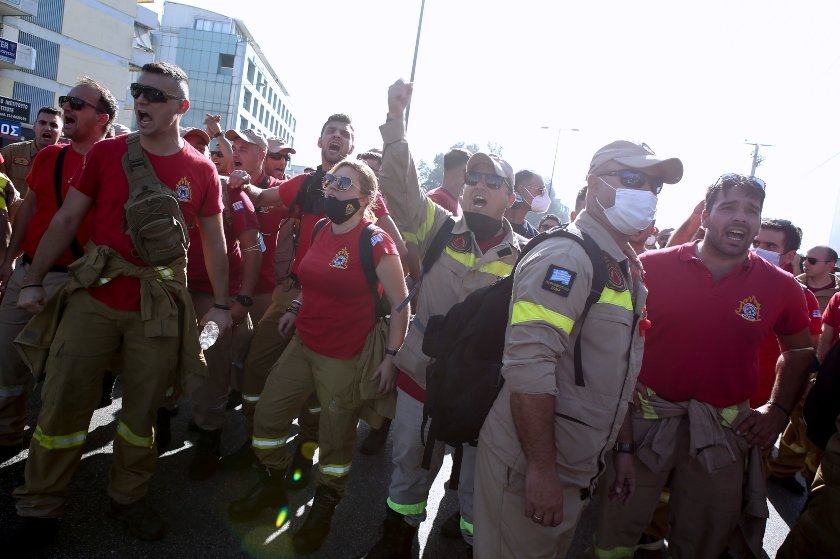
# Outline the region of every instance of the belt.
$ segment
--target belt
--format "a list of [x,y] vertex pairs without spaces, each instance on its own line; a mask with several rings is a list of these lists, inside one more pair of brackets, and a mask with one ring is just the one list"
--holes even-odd
[[[68,266],[53,265],[48,271],[48,273],[54,272],[55,273],[68,273]],[[24,264],[31,265],[33,261],[31,257],[25,253],[21,257],[21,259]]]

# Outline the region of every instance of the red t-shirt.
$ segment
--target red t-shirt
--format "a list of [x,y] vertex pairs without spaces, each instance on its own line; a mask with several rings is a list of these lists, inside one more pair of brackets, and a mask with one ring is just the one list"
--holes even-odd
[[[315,224],[327,216],[324,214],[303,213],[300,217],[299,238],[294,261],[291,272],[299,276],[298,268],[309,247]],[[284,210],[284,217],[290,216],[289,211],[293,204],[308,175],[300,174],[279,185],[279,194]],[[383,198],[378,194],[372,208],[373,213],[378,219],[389,214]],[[299,213],[299,207],[294,212]]]
[[438,187],[427,192],[427,195],[431,200],[457,217],[462,216],[462,210],[458,198],[454,197],[450,192],[442,187]]
[[[142,260],[132,255],[133,244],[124,227],[124,205],[129,197],[128,180],[122,166],[122,156],[127,153],[126,136],[101,141],[94,145],[87,155],[85,165],[71,182],[71,186],[94,200],[92,209],[93,217],[91,239],[98,245],[105,245],[115,250],[128,261],[137,265],[146,265]],[[185,142],[184,147],[177,153],[167,156],[160,156],[145,152],[161,181],[173,190],[180,201],[184,218],[189,228],[197,227],[198,217],[208,217],[222,212],[222,206],[218,176],[214,166],[209,160]],[[136,278],[120,276],[101,286],[90,288],[90,295],[114,309],[137,312],[140,308],[140,282]]]
[[[759,349],[758,357],[759,377],[759,386],[755,394],[750,397],[750,406],[755,409],[763,405],[770,399],[776,376],[775,366],[781,351],[777,336],[771,332],[763,341]],[[809,320],[809,330],[812,336],[819,336],[821,329],[821,315],[817,299],[811,292],[802,286],[806,301]]]
[[[362,351],[367,337],[374,325],[375,305],[359,255],[359,239],[361,231],[367,222],[362,220],[356,228],[339,235],[334,234],[329,223],[320,230],[306,255],[299,260],[298,276],[302,286],[303,304],[296,320],[296,326],[302,343],[317,353],[333,358],[348,359],[357,355]],[[371,239],[374,266],[378,266],[383,254],[398,254],[394,241],[383,231],[377,229]]]
[[834,335],[832,340],[832,344],[835,343],[840,335],[840,292],[834,294],[827,305],[822,317],[822,323],[834,328]]
[[[223,212],[223,220],[229,266],[228,278],[229,294],[234,295],[238,294],[242,278],[243,254],[239,242],[239,236],[247,230],[259,230],[259,223],[252,203],[246,194],[241,190],[228,188],[226,193],[225,208]],[[212,294],[213,290],[206,267],[199,228],[195,227],[190,230],[190,242],[187,271],[188,285],[191,290]]]
[[[274,257],[278,240],[277,236],[279,225],[287,215],[281,208],[273,207],[258,207],[256,211],[260,229],[265,247],[263,254],[259,279],[255,288],[255,294],[266,293],[271,293],[276,285],[276,278],[274,262]],[[263,174],[255,183],[261,188],[270,188],[279,186],[283,181]]]
[[667,399],[680,402],[694,399],[720,408],[747,401],[757,390],[759,379],[757,353],[762,342],[769,334],[792,335],[809,327],[805,299],[802,288],[793,277],[752,253],[748,254],[746,261],[720,280],[714,281],[709,270],[697,256],[696,242],[671,248],[646,252],[639,256],[645,270],[645,282],[649,292],[646,306],[652,326],[647,332],[640,380]]
[[[34,256],[40,241],[47,229],[58,208],[55,192],[55,166],[58,156],[64,145],[50,145],[40,150],[32,162],[32,166],[26,180],[30,189],[36,196],[35,212],[28,225],[21,246],[22,251],[30,257]],[[72,147],[68,147],[64,157],[61,188],[62,200],[66,197],[71,180],[82,167],[85,157],[75,151]],[[79,247],[83,250],[90,236],[92,212],[89,212],[79,226],[76,236]],[[56,260],[55,265],[66,266],[77,259],[69,248]]]

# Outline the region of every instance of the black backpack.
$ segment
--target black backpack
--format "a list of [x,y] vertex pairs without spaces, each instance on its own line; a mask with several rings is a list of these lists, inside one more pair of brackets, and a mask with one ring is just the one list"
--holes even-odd
[[[475,444],[482,426],[503,384],[501,373],[503,351],[514,277],[512,273],[492,284],[470,293],[465,300],[453,306],[446,314],[430,317],[424,333],[422,351],[434,360],[427,366],[426,397],[421,437],[430,419],[422,466],[428,469],[435,441],[442,441],[455,447],[456,455],[449,487],[456,488],[462,444]],[[532,249],[547,238],[560,236],[574,240],[584,248],[593,266],[593,279],[590,292],[581,315],[575,322],[575,328],[579,331],[592,304],[599,300],[607,280],[606,264],[601,249],[585,232],[581,237],[561,226],[532,238],[521,251],[517,263]],[[579,335],[575,347],[575,378],[579,385],[584,385]]]
[[815,383],[808,395],[803,406],[803,417],[807,425],[806,435],[815,445],[824,450],[829,439],[836,431],[836,420],[840,412],[840,342],[836,342],[829,351],[818,369]]

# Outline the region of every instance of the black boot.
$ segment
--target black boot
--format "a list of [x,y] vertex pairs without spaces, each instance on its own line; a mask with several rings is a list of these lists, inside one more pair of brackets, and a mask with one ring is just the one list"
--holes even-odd
[[383,523],[383,535],[365,557],[369,559],[411,559],[413,542],[418,529],[408,524],[405,520],[404,516],[387,507],[386,517]]
[[171,413],[167,408],[163,407],[157,409],[157,414],[155,430],[155,439],[157,450],[159,456],[168,450],[171,444]]
[[239,470],[247,468],[255,464],[257,460],[255,455],[251,446],[251,440],[249,439],[236,451],[221,458],[219,462],[219,467],[223,470]]
[[100,400],[96,409],[104,408],[110,406],[113,402],[112,392],[115,384],[116,378],[115,374],[111,370],[106,370],[103,376],[101,387],[102,389]]
[[320,549],[329,534],[332,518],[336,507],[342,497],[334,490],[325,486],[317,486],[313,504],[305,523],[293,537],[293,546],[296,552],[304,554],[310,554]]
[[203,480],[212,476],[216,471],[218,467],[220,455],[220,443],[221,429],[213,430],[209,430],[199,429],[199,436],[196,445],[196,450],[188,469],[188,476],[194,480]]
[[361,453],[367,455],[373,455],[377,454],[381,451],[385,444],[391,423],[391,419],[385,419],[382,425],[379,429],[372,429],[367,437],[363,442],[360,449]]
[[290,490],[298,490],[306,487],[311,477],[313,464],[312,455],[306,456],[304,452],[305,447],[313,443],[301,442],[298,446],[295,452],[286,474],[286,487]]
[[244,498],[231,502],[228,508],[228,515],[231,520],[238,521],[246,521],[254,518],[266,508],[271,507],[275,509],[280,509],[288,504],[288,499],[284,485],[285,471],[263,468],[260,473],[262,478],[249,492]]

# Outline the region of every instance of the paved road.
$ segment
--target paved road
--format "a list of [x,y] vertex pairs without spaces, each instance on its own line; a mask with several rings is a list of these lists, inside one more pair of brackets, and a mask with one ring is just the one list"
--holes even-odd
[[[190,409],[187,402],[173,422],[173,449],[162,457],[152,483],[150,501],[168,523],[168,533],[163,541],[151,543],[136,541],[120,523],[105,516],[108,500],[106,488],[120,399],[112,405],[95,413],[84,457],[71,486],[71,496],[56,544],[46,551],[44,558],[133,558],[168,557],[212,559],[217,558],[294,558],[289,535],[300,526],[313,493],[312,487],[292,494],[289,523],[277,530],[269,513],[250,523],[234,524],[226,518],[227,503],[243,494],[257,479],[256,471],[220,472],[208,481],[194,482],[184,475],[193,444],[185,438]],[[348,494],[336,512],[332,533],[321,552],[309,557],[344,559],[361,555],[377,540],[385,510],[384,505],[391,468],[389,447],[380,456],[355,455]],[[431,559],[464,557],[465,547],[460,541],[442,538],[439,525],[458,507],[456,494],[443,488],[452,462],[448,456],[429,499],[428,518],[419,531],[416,557]],[[802,506],[804,499],[772,485],[769,490],[771,517],[765,537],[765,549],[772,558]],[[0,526],[7,527],[14,522],[14,507],[10,492],[22,481],[25,453],[0,467]],[[234,450],[244,438],[244,423],[240,413],[231,413],[222,442],[224,453]],[[569,558],[581,557],[591,539],[594,507],[590,507],[581,523]],[[39,402],[36,394],[30,406],[32,425]],[[360,440],[367,434],[367,428],[359,427]],[[114,393],[119,396],[119,382]]]

